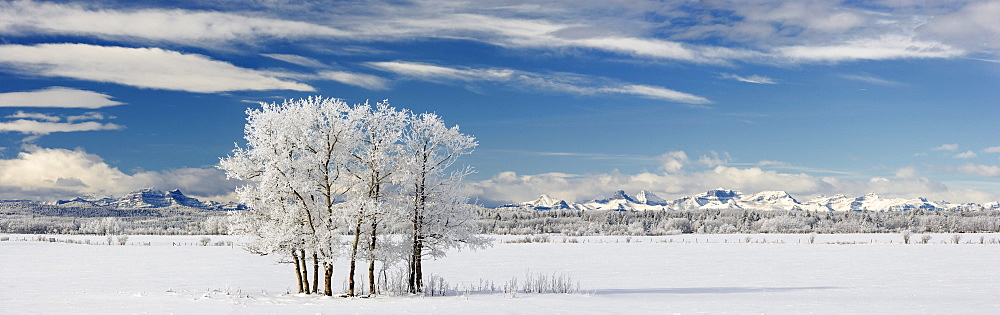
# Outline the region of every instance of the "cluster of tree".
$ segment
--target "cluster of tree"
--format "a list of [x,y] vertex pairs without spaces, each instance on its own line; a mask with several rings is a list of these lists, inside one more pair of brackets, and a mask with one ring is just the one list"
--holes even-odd
[[[442,256],[446,249],[464,245],[483,246],[486,240],[475,236],[477,217],[459,185],[463,177],[471,172],[470,168],[450,169],[458,157],[470,153],[477,144],[473,137],[461,133],[457,127],[448,128],[436,114],[417,114],[392,107],[387,103],[349,105],[338,99],[313,97],[263,105],[258,109],[249,109],[245,133],[246,145],[235,149],[231,155],[220,160],[220,166],[229,176],[250,183],[237,189],[239,200],[251,210],[235,212],[232,218],[232,233],[247,236],[252,240],[246,249],[259,254],[279,254],[295,263],[300,293],[318,293],[320,265],[324,274],[323,294],[332,295],[331,282],[334,260],[345,255],[349,262],[347,296],[361,295],[360,289],[354,287],[358,261],[368,261],[368,295],[375,293],[377,262],[384,266],[401,262],[407,263],[408,291],[416,294],[423,289],[421,260],[429,256]],[[307,261],[311,257],[313,277],[310,288]]]
[[558,233],[566,235],[663,235],[689,233],[840,233],[895,233],[905,231],[921,233],[953,233],[1000,232],[1000,211],[925,211],[921,210],[900,212],[836,212],[735,210],[647,211],[631,212],[603,211],[553,210],[545,211],[498,209],[480,209],[480,232],[486,234],[527,234]]

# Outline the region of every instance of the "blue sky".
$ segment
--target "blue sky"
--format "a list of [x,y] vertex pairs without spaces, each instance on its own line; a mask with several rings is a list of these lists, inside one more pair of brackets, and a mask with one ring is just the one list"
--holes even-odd
[[577,202],[598,197],[620,188],[632,193],[644,188],[668,199],[719,187],[748,191],[785,190],[800,199],[836,194],[859,195],[873,191],[885,197],[924,197],[960,202],[1000,201],[1000,25],[1000,1],[844,1],[596,1],[506,2],[446,1],[326,2],[276,1],[172,1],[137,4],[130,1],[68,2],[18,1],[0,3],[0,199],[60,199],[85,194],[118,194],[139,188],[178,189],[203,198],[226,200],[236,185],[213,166],[241,140],[246,109],[267,102],[318,95],[341,98],[351,103],[387,99],[394,105],[420,112],[435,112],[479,139],[480,147],[463,161],[479,169],[468,181],[470,193],[483,203],[530,200],[543,193]]

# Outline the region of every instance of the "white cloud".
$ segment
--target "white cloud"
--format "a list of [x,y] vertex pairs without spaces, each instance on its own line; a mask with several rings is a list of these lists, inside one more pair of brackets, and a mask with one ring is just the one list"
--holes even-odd
[[56,132],[74,132],[87,131],[110,130],[117,130],[124,129],[124,126],[111,123],[104,124],[96,122],[71,123],[43,122],[32,120],[19,119],[14,121],[0,122],[0,132],[18,132],[33,135],[45,135]]
[[214,45],[221,41],[245,41],[263,38],[292,38],[321,36],[330,37],[345,36],[345,32],[330,27],[297,21],[247,16],[229,13],[205,11],[193,11],[174,9],[154,9],[120,10],[74,4],[60,4],[48,2],[22,1],[0,3],[0,33],[17,35],[27,33],[84,35],[133,39],[137,38],[155,41],[167,41],[191,44]]
[[1000,177],[1000,166],[987,165],[975,164],[971,163],[967,163],[958,167],[957,170],[960,172],[973,175],[987,177]]
[[730,155],[728,153],[724,153],[720,156],[719,152],[711,151],[708,155],[703,155],[698,159],[698,163],[707,167],[713,168],[719,166],[723,165],[727,165],[731,159]]
[[42,120],[52,122],[56,122],[61,120],[61,117],[40,113],[31,113],[22,111],[18,111],[13,114],[4,117],[6,118],[22,118],[38,120]]
[[383,79],[377,76],[371,75],[340,71],[323,71],[318,74],[321,78],[335,81],[343,84],[361,87],[371,90],[384,90],[388,88],[388,83]]
[[317,68],[327,68],[327,65],[315,59],[310,58],[302,56],[289,54],[260,54],[263,56],[274,59],[306,67]]
[[675,173],[679,172],[688,164],[689,160],[687,154],[683,151],[674,151],[672,152],[668,152],[663,154],[658,157],[661,163],[661,169],[669,173]]
[[983,149],[983,152],[988,153],[1000,153],[1000,146],[992,146],[994,147],[990,147]]
[[372,67],[384,71],[390,72],[409,77],[429,81],[506,81],[511,80],[515,72],[514,70],[504,69],[464,69],[448,67],[422,63],[399,61],[393,61],[391,62],[372,62],[366,63]]
[[[377,3],[298,3],[258,1],[253,6],[270,8],[249,13],[146,8],[120,9],[98,4],[62,4],[28,1],[0,3],[0,34],[20,35],[43,34],[88,36],[143,42],[171,42],[189,45],[214,46],[277,39],[321,38],[334,40],[397,41],[431,38],[471,40],[514,49],[544,49],[559,52],[570,50],[595,50],[642,58],[713,64],[730,64],[735,61],[762,63],[801,63],[918,58],[949,58],[963,55],[970,49],[1000,47],[999,28],[994,18],[1000,6],[990,2],[970,4],[960,10],[941,6],[926,10],[919,7],[899,11],[881,10],[872,6],[818,1],[734,1],[611,4],[600,1],[549,2],[527,12],[524,6],[462,1],[429,1]],[[265,54],[269,57],[306,66],[318,66],[314,61],[287,54]],[[720,38],[728,47],[700,43],[719,42]]]
[[977,157],[976,153],[970,150],[968,150],[968,151],[956,154],[953,157],[961,159],[971,159]]
[[912,178],[916,178],[918,173],[916,167],[912,166],[907,166],[909,167],[904,167],[899,169],[895,172],[895,176],[899,178],[905,178],[907,179]]
[[764,53],[747,49],[740,49],[695,45],[678,42],[647,38],[625,37],[603,37],[595,38],[564,40],[551,40],[547,45],[557,45],[573,47],[591,48],[630,55],[648,58],[675,60],[695,63],[726,64],[734,60],[754,60],[768,57]]
[[646,98],[663,100],[689,104],[707,104],[712,102],[704,97],[656,86],[633,84],[624,84],[617,86],[604,87],[596,90],[598,92],[606,92],[637,96]]
[[877,77],[867,74],[842,74],[838,76],[845,79],[863,82],[879,85],[888,86],[899,86],[904,85],[899,82]]
[[[511,48],[530,48],[560,50],[570,48],[599,50],[643,58],[670,60],[695,63],[726,64],[736,61],[767,63],[804,63],[923,58],[950,58],[964,55],[966,50],[930,39],[916,37],[913,33],[923,16],[916,14],[887,13],[824,2],[738,1],[719,1],[712,3],[701,2],[696,5],[670,4],[618,6],[611,10],[593,2],[573,2],[569,5],[550,4],[549,8],[525,15],[523,11],[507,11],[503,9],[452,3],[445,11],[457,13],[441,14],[442,10],[433,10],[440,4],[410,7],[403,18],[382,18],[379,27],[364,30],[364,24],[349,28],[356,33],[397,38],[432,37],[471,39]],[[705,45],[675,40],[669,38],[698,39],[720,37],[733,44],[728,47]],[[667,20],[650,21],[647,17],[653,15]],[[668,27],[674,20],[684,27]]]
[[956,144],[943,144],[940,146],[932,148],[931,150],[938,151],[953,151],[958,150],[959,146],[956,142]]
[[81,149],[72,150],[55,148],[44,148],[28,145],[14,159],[0,159],[0,199],[16,199],[27,198],[41,200],[67,199],[86,194],[111,195],[120,195],[140,188],[153,187],[159,189],[181,189],[187,194],[197,196],[222,196],[230,194],[238,183],[226,180],[224,173],[214,168],[186,168],[159,172],[149,171],[127,174],[109,165],[99,156],[88,153]]
[[[77,121],[86,120],[103,120],[107,118],[101,113],[97,112],[87,112],[81,115],[74,115],[66,117],[66,121],[72,123]],[[114,118],[113,116],[109,118]]]
[[40,44],[35,46],[15,45],[0,45],[0,63],[5,63],[26,74],[113,83],[138,87],[206,93],[251,90],[281,90],[314,91],[312,87],[305,84],[277,79],[255,70],[238,67],[226,62],[214,60],[202,55],[188,54],[156,48],[135,48],[100,46],[81,44]]
[[785,58],[793,62],[837,62],[867,60],[912,59],[933,58],[952,58],[966,54],[963,50],[938,42],[920,40],[910,37],[895,35],[887,35],[879,38],[866,38],[850,40],[842,43],[823,45],[799,45],[780,47],[774,50],[775,55],[780,58]]
[[[109,95],[83,90],[61,87],[51,87],[46,89],[24,92],[16,92],[0,93],[0,107],[48,107],[71,108],[98,108],[123,104],[123,103],[111,100]],[[4,60],[4,57],[0,57],[0,60]]]
[[615,82],[609,79],[570,74],[543,74],[500,68],[479,69],[469,68],[457,68],[421,63],[398,61],[390,62],[368,62],[369,67],[424,81],[445,83],[454,81],[463,82],[492,82],[505,83],[520,87],[582,95],[613,94],[627,95],[653,99],[696,105],[711,103],[711,101],[703,97],[656,86]]
[[777,83],[774,79],[764,76],[754,74],[749,76],[742,76],[734,74],[728,73],[721,73],[721,78],[734,80],[742,82],[758,84],[775,84]]
[[764,160],[757,162],[758,167],[759,166],[787,166],[790,164],[789,163],[781,161],[765,160]]
[[[363,38],[402,40],[424,37],[474,40],[510,48],[528,48],[561,51],[569,49],[590,49],[649,59],[671,60],[694,63],[727,64],[737,61],[760,63],[817,63],[872,60],[926,58],[949,58],[965,55],[965,47],[979,45],[972,43],[952,46],[935,39],[917,35],[915,29],[926,21],[930,15],[954,10],[943,6],[929,10],[920,8],[896,11],[876,9],[871,6],[819,1],[723,1],[710,2],[636,3],[613,5],[599,1],[552,2],[529,12],[507,5],[492,6],[469,2],[417,2],[402,6],[383,5],[371,10],[376,16],[377,26],[362,22],[344,21],[341,27]],[[981,14],[984,18],[980,25],[994,26],[989,14]],[[727,47],[701,44],[720,40],[727,43]]]
[[996,49],[1000,49],[1000,2],[994,1],[970,1],[958,11],[943,15],[934,17],[917,30],[923,34],[937,38],[943,41],[979,50],[991,50],[995,53]]

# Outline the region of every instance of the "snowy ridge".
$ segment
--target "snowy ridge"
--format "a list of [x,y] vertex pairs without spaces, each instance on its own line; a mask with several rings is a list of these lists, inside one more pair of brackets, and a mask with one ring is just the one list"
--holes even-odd
[[944,201],[931,201],[925,198],[908,199],[904,198],[882,198],[873,192],[862,196],[853,198],[840,194],[832,196],[821,196],[801,203],[785,191],[764,191],[752,194],[744,194],[739,191],[720,188],[691,196],[686,196],[670,201],[665,200],[646,190],[640,191],[635,197],[631,197],[622,190],[615,191],[609,198],[597,199],[580,203],[568,203],[564,200],[559,200],[543,194],[538,200],[505,205],[498,208],[515,208],[540,210],[563,209],[606,211],[678,210],[711,210],[740,209],[770,211],[804,210],[811,211],[908,211],[921,210],[925,211],[958,210],[978,211],[983,210],[1000,210],[1000,202],[992,202],[984,204],[969,203],[955,204]]
[[181,191],[176,189],[165,192],[149,188],[129,192],[120,198],[95,196],[84,196],[69,200],[62,200],[55,202],[56,205],[67,206],[75,206],[104,207],[122,209],[138,209],[161,208],[176,206],[196,208],[206,210],[242,210],[247,209],[243,206],[235,203],[221,203],[213,201],[201,201],[195,198],[184,195]]
[[552,198],[546,194],[542,194],[538,199],[521,203],[516,204],[504,205],[500,207],[525,208],[531,208],[537,210],[550,210],[555,209],[559,210],[566,209],[571,209],[568,203],[564,200],[557,200]]

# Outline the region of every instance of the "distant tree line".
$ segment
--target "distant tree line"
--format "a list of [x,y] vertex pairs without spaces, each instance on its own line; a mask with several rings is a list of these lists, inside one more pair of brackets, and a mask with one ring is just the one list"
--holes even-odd
[[516,209],[481,209],[477,212],[482,218],[480,225],[480,233],[500,235],[511,234],[515,235],[553,233],[573,236],[594,235],[664,235],[694,233],[708,234],[763,233],[896,233],[907,231],[918,233],[955,233],[1000,232],[1000,211],[925,211],[921,210],[900,212],[838,212],[733,210],[648,211],[628,212],[622,211],[538,210]]
[[51,205],[25,202],[0,202],[0,233],[37,234],[107,234],[109,228],[95,228],[111,222],[118,228],[111,228],[115,235],[121,234],[138,235],[205,235],[228,234],[230,228],[226,211],[211,211],[179,206],[154,209],[121,209],[101,207]]

